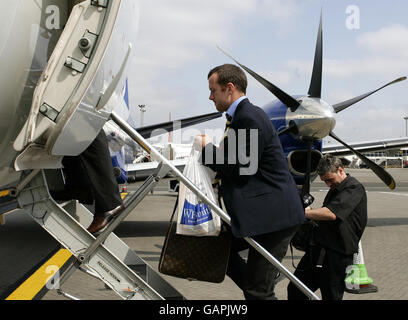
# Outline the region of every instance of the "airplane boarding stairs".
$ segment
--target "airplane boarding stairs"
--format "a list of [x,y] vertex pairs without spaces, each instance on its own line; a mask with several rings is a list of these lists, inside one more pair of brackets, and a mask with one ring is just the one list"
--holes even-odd
[[[70,264],[57,281],[60,288],[67,279],[78,269],[101,280],[122,298],[128,300],[159,300],[168,299],[177,300],[184,299],[182,295],[167,283],[163,278],[112,232],[158,182],[157,176],[151,176],[146,181],[125,203],[126,209],[99,234],[96,238],[86,230],[93,218],[93,214],[85,207],[76,201],[67,202],[61,205],[55,202],[51,197],[48,190],[46,171],[40,171],[20,193],[18,198],[20,206],[39,224],[64,247],[71,252],[76,259],[71,260]],[[58,288],[58,293],[72,299],[78,299]]]
[[[121,240],[112,232],[157,184],[164,177],[170,172],[193,192],[215,212],[226,223],[230,224],[230,217],[204,194],[174,166],[158,152],[132,127],[113,112],[110,117],[114,122],[149,153],[157,158],[161,162],[155,174],[151,175],[125,203],[126,209],[113,220],[96,238],[85,229],[92,220],[93,216],[86,208],[75,201],[69,202],[61,206],[50,197],[47,181],[47,171],[41,170],[35,170],[22,181],[18,196],[19,205],[38,223],[58,241],[75,256],[69,267],[60,275],[59,284],[63,284],[75,270],[79,269],[101,280],[121,297],[127,300],[142,300],[185,299],[182,295],[168,283]],[[318,300],[320,299],[312,292],[267,251],[251,238],[244,239],[261,254],[311,299]],[[59,289],[60,294],[72,299],[77,299]]]

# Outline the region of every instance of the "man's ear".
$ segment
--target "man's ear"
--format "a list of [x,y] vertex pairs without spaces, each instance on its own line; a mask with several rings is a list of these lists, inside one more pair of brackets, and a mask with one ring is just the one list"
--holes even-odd
[[339,166],[338,171],[339,175],[341,176],[345,175],[345,173],[344,168],[340,167]]
[[226,86],[228,90],[232,93],[235,89],[235,85],[231,82],[228,82]]

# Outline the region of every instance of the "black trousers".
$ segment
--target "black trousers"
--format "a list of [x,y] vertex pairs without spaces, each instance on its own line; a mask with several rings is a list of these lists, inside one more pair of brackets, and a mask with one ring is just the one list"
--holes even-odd
[[66,156],[62,161],[66,178],[66,190],[75,194],[81,194],[82,202],[89,204],[95,203],[95,215],[112,210],[122,204],[122,200],[119,191],[118,184],[113,173],[113,168],[109,151],[108,144],[105,132],[102,130],[92,143],[83,153],[76,157]]
[[[317,246],[313,246],[310,251],[309,249],[302,258],[297,267],[294,275],[309,288],[313,292],[320,288],[321,294],[323,300],[342,300],[345,289],[345,284],[346,270],[348,266],[353,264],[353,255],[344,255],[329,249],[325,249],[325,253],[323,259],[321,259],[321,247]],[[288,294],[288,300],[306,300],[309,298],[301,292],[294,284],[290,283],[287,288]],[[321,263],[321,267],[317,267],[316,265]]]
[[[241,238],[234,238],[233,236],[227,274],[243,291],[244,295],[247,300],[276,300],[274,289],[278,271],[270,262],[254,249],[250,247],[247,241]],[[290,241],[297,230],[298,226],[266,234],[251,237],[276,258],[280,263],[286,254],[288,247]],[[248,257],[247,262],[240,256],[239,252],[249,248]]]

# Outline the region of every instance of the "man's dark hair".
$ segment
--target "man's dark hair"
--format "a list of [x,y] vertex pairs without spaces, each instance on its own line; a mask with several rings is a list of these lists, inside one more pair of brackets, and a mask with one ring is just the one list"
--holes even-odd
[[317,168],[317,172],[320,176],[324,175],[329,172],[334,173],[340,168],[344,168],[342,161],[338,158],[332,155],[328,154],[322,157],[319,162]]
[[245,74],[242,69],[241,69],[235,65],[231,64],[223,64],[225,65],[218,66],[211,70],[208,75],[208,80],[214,73],[218,73],[218,84],[222,86],[226,86],[229,82],[230,83],[234,84],[237,89],[246,95],[246,91],[248,83],[247,78]]

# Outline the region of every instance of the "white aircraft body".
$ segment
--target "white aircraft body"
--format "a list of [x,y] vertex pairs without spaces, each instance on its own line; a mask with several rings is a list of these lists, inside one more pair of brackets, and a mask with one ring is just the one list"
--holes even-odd
[[54,168],[60,168],[62,157],[66,155],[76,156],[86,149],[104,126],[120,97],[126,80],[125,73],[126,66],[133,57],[132,44],[136,41],[138,17],[137,1],[124,0],[110,1],[67,1],[49,0],[37,1],[15,0],[6,0],[0,14],[3,27],[0,32],[0,57],[3,64],[0,88],[2,98],[0,102],[1,118],[0,129],[2,140],[0,144],[0,190],[14,188],[19,181],[22,170]]

